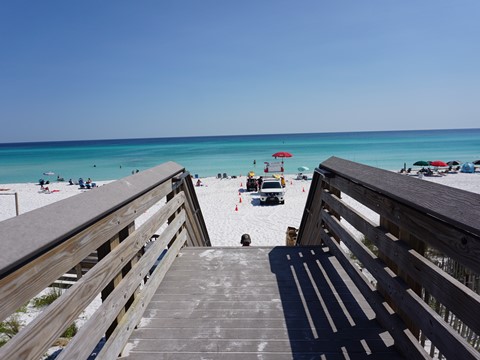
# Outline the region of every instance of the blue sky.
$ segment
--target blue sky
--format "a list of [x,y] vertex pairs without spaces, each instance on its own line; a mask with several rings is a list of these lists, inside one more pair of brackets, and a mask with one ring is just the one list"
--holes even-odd
[[0,142],[276,133],[459,128],[480,127],[480,0],[380,0],[232,1],[228,0],[114,1],[17,1],[0,2]]

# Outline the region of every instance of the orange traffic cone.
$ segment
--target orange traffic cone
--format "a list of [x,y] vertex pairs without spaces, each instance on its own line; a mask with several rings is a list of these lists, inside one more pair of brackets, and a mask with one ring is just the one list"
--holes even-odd
[[238,211],[238,206],[236,204],[235,211]]
[[302,192],[305,192],[305,190],[303,186],[302,188]]
[[242,198],[240,196],[239,201],[239,203],[242,203]]
[[243,183],[241,181],[240,187],[243,187]]

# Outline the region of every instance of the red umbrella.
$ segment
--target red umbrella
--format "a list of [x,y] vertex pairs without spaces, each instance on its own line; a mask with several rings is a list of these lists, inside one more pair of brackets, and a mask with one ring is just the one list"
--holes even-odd
[[448,164],[442,161],[438,160],[434,161],[430,161],[430,165],[436,167],[447,167],[448,165]]
[[276,157],[285,158],[289,158],[293,156],[291,153],[287,152],[277,152],[272,155],[272,157],[278,158]]

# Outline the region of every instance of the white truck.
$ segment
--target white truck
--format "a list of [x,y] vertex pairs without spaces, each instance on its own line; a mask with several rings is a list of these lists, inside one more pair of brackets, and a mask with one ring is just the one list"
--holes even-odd
[[274,203],[285,204],[285,191],[282,185],[280,180],[275,178],[267,178],[264,179],[259,192],[260,198],[260,204],[263,205],[267,203]]

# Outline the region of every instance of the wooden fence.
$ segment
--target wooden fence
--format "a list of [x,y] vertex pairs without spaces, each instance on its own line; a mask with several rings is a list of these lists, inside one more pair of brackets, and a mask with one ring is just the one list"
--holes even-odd
[[[298,236],[298,245],[327,245],[330,252],[337,257],[369,302],[382,325],[390,331],[398,348],[410,359],[440,358],[457,359],[479,359],[480,311],[480,297],[477,292],[480,267],[480,195],[448,187],[425,180],[378,169],[333,157],[320,164],[315,172]],[[469,283],[459,278],[445,266],[441,265],[446,258],[468,274]],[[365,206],[367,210],[358,211],[359,206]]]
[[182,246],[210,246],[209,238],[189,174],[178,164],[170,162],[159,166],[22,215],[0,223],[0,243],[2,247],[0,254],[0,322],[7,318],[23,305],[94,253],[98,254],[98,262],[79,278],[75,283],[0,349],[0,359],[39,359],[63,333],[97,297],[101,297],[101,304],[91,318],[87,320],[57,358],[62,359],[86,359],[101,341],[103,346],[97,355],[97,359],[112,359],[120,354],[130,334],[138,323],[146,306]]

